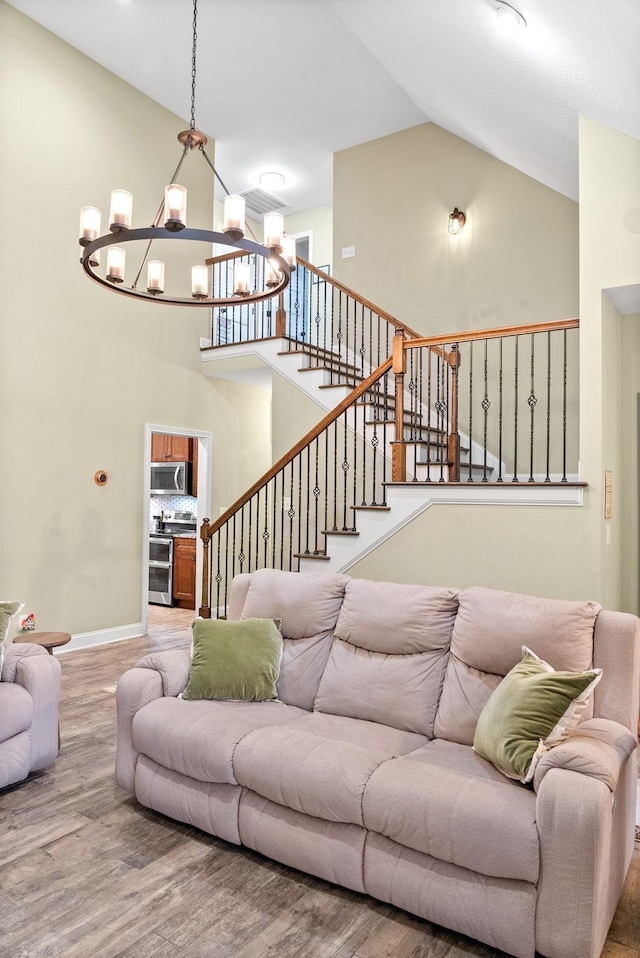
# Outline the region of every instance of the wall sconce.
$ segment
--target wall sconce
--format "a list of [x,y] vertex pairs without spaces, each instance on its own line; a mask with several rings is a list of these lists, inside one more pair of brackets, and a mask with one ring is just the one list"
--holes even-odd
[[457,207],[455,207],[452,213],[449,214],[448,230],[452,234],[457,235],[462,229],[466,221],[466,217],[464,212],[459,211]]

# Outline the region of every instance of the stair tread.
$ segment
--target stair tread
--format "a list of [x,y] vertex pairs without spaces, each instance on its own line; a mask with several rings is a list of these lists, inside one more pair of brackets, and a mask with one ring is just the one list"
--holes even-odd
[[358,537],[360,533],[356,530],[343,530],[329,529],[327,530],[322,530],[320,534],[325,535],[352,536]]
[[354,510],[369,511],[390,511],[390,507],[385,505],[369,505],[361,506],[363,505],[355,506],[353,505],[349,507]]
[[293,553],[294,557],[299,558],[309,559],[316,560],[329,560],[330,556],[325,553],[300,552],[298,553]]

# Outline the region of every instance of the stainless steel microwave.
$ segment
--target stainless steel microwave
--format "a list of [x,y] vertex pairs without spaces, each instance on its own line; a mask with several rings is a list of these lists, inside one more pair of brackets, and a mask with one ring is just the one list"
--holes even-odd
[[191,463],[187,462],[151,462],[151,494],[162,495],[191,495],[190,473]]

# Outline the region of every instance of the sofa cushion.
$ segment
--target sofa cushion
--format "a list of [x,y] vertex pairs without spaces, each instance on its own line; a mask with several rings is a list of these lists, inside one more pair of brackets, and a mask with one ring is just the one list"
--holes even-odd
[[588,700],[603,672],[598,669],[582,672],[557,671],[524,646],[522,660],[507,674],[489,699],[479,717],[474,738],[474,748],[477,753],[491,762],[508,777],[527,783],[532,780],[537,763],[548,749],[564,740],[571,729],[577,725]]
[[425,737],[396,729],[344,717],[314,713],[277,728],[258,729],[240,741],[233,756],[234,773],[238,782],[275,803],[324,820],[362,825],[362,796],[369,777],[378,766],[396,755],[401,755],[424,744]]
[[336,627],[333,647],[319,687],[314,710],[367,720],[409,731],[431,736],[443,680],[457,607],[457,594],[454,590],[352,579],[348,583]]
[[[521,648],[525,644],[558,670],[585,671],[592,666],[594,626],[601,606],[594,602],[563,601],[476,587],[459,592],[459,606],[451,641],[451,651],[434,728],[434,736],[467,745],[472,745],[479,714],[501,679],[521,660]],[[583,717],[590,717],[590,705]]]
[[539,868],[539,846],[535,814],[536,800],[533,792],[505,778],[468,747],[435,739],[409,755],[381,764],[370,777],[363,797],[363,819],[366,827],[406,847],[484,875],[536,882]]
[[[248,589],[244,580],[241,584],[242,591],[247,590],[240,614],[242,618],[280,618],[282,622],[281,630],[284,638],[283,656],[277,685],[278,697],[285,703],[311,710],[330,651],[332,638],[343,598],[348,577],[341,575],[311,575],[265,569],[251,573]],[[232,606],[234,616],[238,614],[239,603],[233,601]]]
[[148,703],[135,714],[132,724],[132,738],[135,749],[164,767],[199,781],[237,784],[233,771],[232,757],[238,742],[254,729],[289,722],[303,714],[302,710],[277,702],[248,702],[186,701],[182,699],[164,697]]
[[0,682],[0,741],[5,741],[22,732],[31,728],[34,711],[34,704],[32,696],[21,686],[12,682]]
[[185,700],[207,699],[222,700],[267,701],[277,699],[276,682],[279,672],[282,655],[282,637],[275,619],[249,619],[237,622],[197,619],[192,623],[193,641],[193,650],[187,685],[182,695]]

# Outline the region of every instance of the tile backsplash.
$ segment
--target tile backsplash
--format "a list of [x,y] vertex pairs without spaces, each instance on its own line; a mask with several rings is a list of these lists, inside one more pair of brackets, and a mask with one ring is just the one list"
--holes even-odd
[[161,511],[178,511],[191,512],[197,516],[197,501],[196,497],[173,495],[154,496],[150,496],[149,519],[160,515]]

